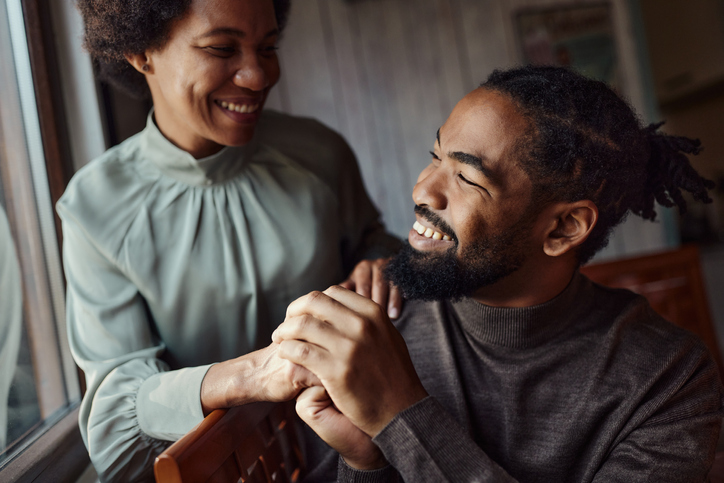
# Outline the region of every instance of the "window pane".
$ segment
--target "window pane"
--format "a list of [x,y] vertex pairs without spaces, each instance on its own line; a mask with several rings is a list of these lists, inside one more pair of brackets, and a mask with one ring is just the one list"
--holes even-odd
[[79,399],[77,373],[67,348],[64,321],[63,287],[56,235],[48,184],[20,0],[0,0],[0,143],[0,301],[0,464],[32,439],[44,425],[50,424]]

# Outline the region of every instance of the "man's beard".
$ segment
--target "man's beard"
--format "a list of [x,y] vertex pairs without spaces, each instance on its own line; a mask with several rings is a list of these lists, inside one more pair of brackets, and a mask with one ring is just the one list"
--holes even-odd
[[[399,288],[407,299],[435,300],[450,299],[454,300],[473,295],[480,288],[491,285],[519,269],[525,259],[525,246],[529,237],[531,224],[530,218],[525,216],[502,234],[489,235],[476,241],[458,256],[457,251],[458,245],[457,238],[451,248],[442,253],[426,253],[416,250],[406,243],[401,250],[388,264],[385,270],[386,277]],[[423,208],[415,210],[434,223],[438,217]]]

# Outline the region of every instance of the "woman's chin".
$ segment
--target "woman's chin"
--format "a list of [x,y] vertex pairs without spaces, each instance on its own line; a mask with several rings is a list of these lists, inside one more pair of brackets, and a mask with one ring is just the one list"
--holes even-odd
[[232,133],[226,133],[223,135],[218,137],[216,141],[218,143],[225,146],[233,146],[237,147],[245,145],[249,143],[253,139],[255,131],[255,126],[243,129],[244,130],[237,129]]

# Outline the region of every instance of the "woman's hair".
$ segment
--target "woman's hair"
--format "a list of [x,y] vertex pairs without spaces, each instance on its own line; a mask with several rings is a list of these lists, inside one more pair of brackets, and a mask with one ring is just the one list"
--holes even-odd
[[711,202],[706,189],[714,188],[714,183],[701,177],[690,164],[686,154],[699,154],[700,141],[657,132],[662,123],[643,128],[630,106],[602,82],[589,79],[564,68],[554,67],[528,66],[504,71],[495,70],[481,87],[506,94],[531,123],[528,131],[519,141],[516,148],[522,167],[533,183],[531,206],[541,207],[553,202],[589,199],[595,203],[599,211],[598,221],[587,240],[579,247],[578,260],[583,265],[606,245],[613,228],[624,220],[629,212],[650,220],[656,219],[655,201],[666,207],[678,206],[681,213],[686,212],[686,203],[681,190],[689,191],[697,201]]
[[[141,53],[149,49],[162,47],[166,41],[172,22],[182,17],[188,10],[192,0],[76,0],[84,22],[84,46],[91,56],[100,78],[108,81],[135,97],[146,98],[151,96],[144,76],[133,68],[125,59],[125,54]],[[291,3],[291,0],[273,0],[278,27],[281,32],[285,26]]]

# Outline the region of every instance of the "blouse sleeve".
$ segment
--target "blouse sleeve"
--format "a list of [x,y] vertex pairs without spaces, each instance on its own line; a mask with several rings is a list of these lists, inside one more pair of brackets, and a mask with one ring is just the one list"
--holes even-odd
[[67,282],[67,320],[71,350],[78,365],[85,373],[87,388],[82,404],[79,419],[80,429],[92,461],[102,481],[133,481],[151,476],[154,458],[172,441],[186,433],[203,419],[200,397],[201,382],[209,366],[196,367],[170,371],[168,365],[160,359],[166,347],[154,333],[144,300],[136,288],[92,240],[77,221],[59,205],[59,211],[63,215],[64,259]]

